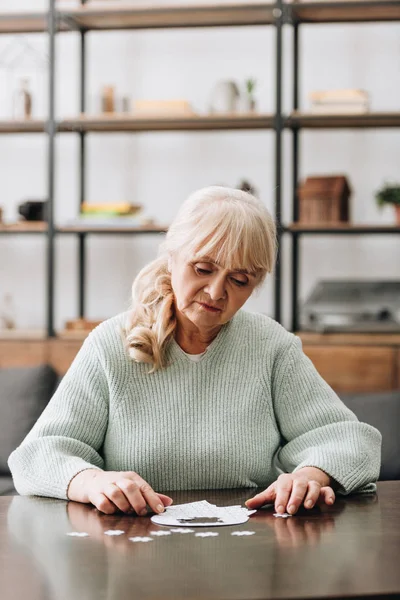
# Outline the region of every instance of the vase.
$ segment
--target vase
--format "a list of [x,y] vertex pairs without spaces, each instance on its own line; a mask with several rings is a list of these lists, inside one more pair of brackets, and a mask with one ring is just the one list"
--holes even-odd
[[220,113],[224,114],[235,113],[238,107],[239,89],[234,81],[225,80],[217,82],[212,91],[210,101],[210,113]]

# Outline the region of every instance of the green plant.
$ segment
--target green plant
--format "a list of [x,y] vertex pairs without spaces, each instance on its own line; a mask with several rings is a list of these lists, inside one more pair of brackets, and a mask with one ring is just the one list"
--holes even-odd
[[391,204],[400,206],[400,184],[385,184],[381,189],[376,192],[375,196],[378,206],[382,207],[386,204]]
[[256,86],[257,81],[253,78],[250,78],[245,81],[245,82],[247,93],[250,95],[248,96],[252,96],[253,93]]

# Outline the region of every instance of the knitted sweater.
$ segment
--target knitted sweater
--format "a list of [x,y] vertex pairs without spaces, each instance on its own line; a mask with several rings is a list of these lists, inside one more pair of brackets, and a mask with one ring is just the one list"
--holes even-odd
[[40,495],[66,499],[69,481],[83,469],[92,468],[116,471],[135,471],[157,491],[251,487],[267,487],[283,472],[292,472],[306,466],[319,467],[339,484],[339,493],[346,494],[356,491],[373,492],[379,472],[381,435],[376,429],[358,421],[321,377],[302,350],[300,340],[269,317],[240,310],[220,331],[199,362],[192,362],[173,339],[167,347],[168,366],[149,375],[149,365],[132,361],[124,348],[121,332],[127,314],[119,315],[102,323],[87,338],[50,402],[33,428],[22,443],[8,458],[17,491],[25,495]]

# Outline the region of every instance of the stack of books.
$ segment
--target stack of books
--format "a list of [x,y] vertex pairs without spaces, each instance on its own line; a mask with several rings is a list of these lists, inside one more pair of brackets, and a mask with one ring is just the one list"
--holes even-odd
[[143,214],[141,205],[136,205],[126,202],[118,203],[83,203],[81,206],[81,212],[76,218],[66,223],[67,226],[90,227],[90,228],[101,227],[114,227],[118,228],[125,227],[139,227],[153,223],[151,219]]
[[311,102],[311,112],[314,114],[363,114],[369,112],[369,99],[368,94],[365,90],[349,89],[339,90],[316,91],[309,94],[309,98]]

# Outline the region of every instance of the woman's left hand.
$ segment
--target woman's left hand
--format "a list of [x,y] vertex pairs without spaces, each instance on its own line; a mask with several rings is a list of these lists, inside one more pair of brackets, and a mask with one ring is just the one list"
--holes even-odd
[[308,509],[314,507],[317,502],[323,502],[328,505],[332,505],[335,501],[335,494],[330,484],[330,478],[326,473],[319,469],[314,467],[306,467],[290,474],[281,474],[275,482],[270,485],[267,489],[245,502],[246,506],[250,509],[258,508],[265,504],[274,503],[276,512],[282,514],[286,512],[294,515],[302,504]]

